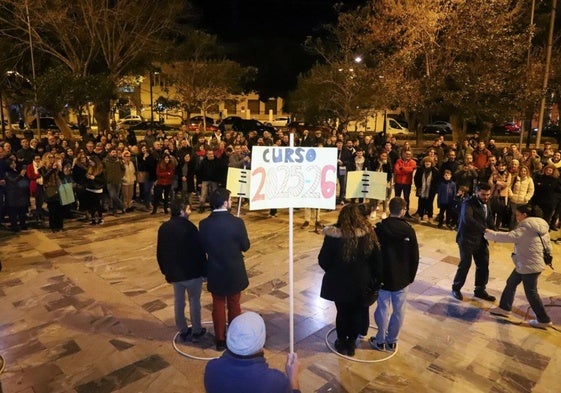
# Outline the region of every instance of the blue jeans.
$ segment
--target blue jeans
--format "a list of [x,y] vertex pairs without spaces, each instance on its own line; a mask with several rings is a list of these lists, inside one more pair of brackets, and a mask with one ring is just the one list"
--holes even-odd
[[146,179],[144,183],[143,184],[143,195],[145,207],[149,208],[152,201],[152,189],[154,185],[154,181]]
[[[213,181],[202,181],[201,189],[200,202],[200,208],[204,207],[205,202],[209,202],[209,198],[212,194],[219,186],[217,182]],[[211,205],[211,211],[213,207]]]
[[[374,313],[374,317],[378,330],[376,337],[376,343],[396,343],[398,339],[399,333],[404,321],[406,300],[408,290],[409,286],[403,289],[398,291],[389,291],[381,289],[379,292],[376,309]],[[390,316],[390,305],[392,310]]]
[[189,298],[189,306],[190,318],[192,325],[192,333],[200,333],[202,328],[201,319],[201,305],[200,300],[202,289],[203,277],[173,283],[174,293],[174,302],[175,322],[177,330],[182,333],[187,332],[188,326],[185,314],[185,305],[186,301],[185,292],[187,291]]
[[506,285],[500,299],[499,307],[505,310],[511,311],[517,286],[522,282],[526,297],[539,322],[546,323],[551,321],[545,310],[537,289],[537,284],[540,273],[525,274],[521,274],[514,270],[506,281]]
[[109,204],[110,208],[113,212],[114,213],[118,210],[124,210],[124,205],[122,201],[119,196],[121,188],[121,183],[116,184],[110,183],[107,184],[107,189],[110,201]]

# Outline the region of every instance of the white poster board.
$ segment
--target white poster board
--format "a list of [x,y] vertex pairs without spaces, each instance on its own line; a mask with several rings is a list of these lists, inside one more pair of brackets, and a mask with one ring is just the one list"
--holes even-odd
[[345,199],[360,198],[364,198],[384,200],[386,197],[387,177],[387,173],[383,172],[365,171],[348,171],[346,177],[346,192]]
[[252,151],[252,165],[250,181],[250,210],[296,207],[302,208],[306,207],[313,208],[335,209],[336,179],[337,148],[313,147],[308,148],[300,147],[283,147],[253,146]]
[[249,187],[250,177],[250,169],[245,169],[229,167],[228,169],[226,189],[230,191],[233,199],[238,198],[249,198],[250,186]]

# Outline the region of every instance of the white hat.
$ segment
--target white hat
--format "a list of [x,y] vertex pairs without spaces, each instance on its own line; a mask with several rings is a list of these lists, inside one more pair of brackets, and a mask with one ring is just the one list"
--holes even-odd
[[242,356],[248,356],[259,352],[263,347],[265,342],[266,334],[265,324],[263,318],[258,314],[254,312],[246,312],[236,317],[229,325],[227,333],[227,346],[229,350],[235,354]]

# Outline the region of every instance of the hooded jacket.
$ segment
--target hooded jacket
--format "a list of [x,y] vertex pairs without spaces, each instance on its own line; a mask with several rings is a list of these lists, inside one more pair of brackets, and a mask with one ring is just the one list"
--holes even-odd
[[197,227],[185,217],[177,216],[172,216],[169,221],[164,222],[160,227],[158,231],[157,244],[157,260],[161,271],[164,275],[167,282],[171,283],[184,281],[206,276],[206,258],[201,239]]
[[[322,282],[320,296],[325,299],[337,302],[345,303],[360,302],[366,289],[372,281],[376,279],[378,269],[381,263],[379,250],[375,246],[372,252],[362,256],[356,256],[351,262],[343,261],[343,239],[341,230],[337,227],[333,226],[324,227],[324,241],[318,257],[318,261],[320,266],[325,272]],[[365,233],[357,233],[357,236],[364,237]]]
[[414,281],[417,272],[419,261],[419,249],[415,231],[403,218],[391,216],[376,225],[376,233],[381,244],[382,262],[383,260],[381,273],[382,289],[389,291],[398,291],[406,287]]
[[[543,257],[543,251],[544,247],[551,251],[551,246],[548,223],[541,218],[535,217],[529,217],[519,222],[516,228],[509,232],[504,232],[488,231],[484,234],[486,239],[502,243],[514,243],[514,250],[511,257],[515,265],[516,271],[520,274],[529,274],[542,272],[546,267]],[[538,234],[540,235],[544,245],[543,245]]]

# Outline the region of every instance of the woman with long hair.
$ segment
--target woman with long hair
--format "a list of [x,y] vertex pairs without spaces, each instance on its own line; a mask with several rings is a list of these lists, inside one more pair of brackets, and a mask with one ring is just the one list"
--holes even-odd
[[58,193],[58,188],[62,182],[62,162],[59,156],[58,158],[53,151],[43,154],[43,163],[39,170],[42,178],[45,192],[45,200],[47,203],[49,215],[49,227],[54,233],[63,229],[64,210],[60,201],[60,197]]
[[325,272],[322,282],[320,297],[334,302],[337,310],[336,323],[337,340],[335,342],[335,349],[343,355],[354,356],[357,338],[359,334],[366,335],[369,323],[369,305],[364,302],[364,295],[368,288],[375,279],[377,270],[380,265],[380,249],[376,235],[370,223],[357,204],[352,203],[344,206],[340,212],[337,222],[334,226],[325,226],[324,231],[325,238],[318,257],[319,265]]
[[509,192],[509,199],[508,204],[511,210],[509,228],[509,230],[513,230],[517,224],[516,219],[516,207],[529,203],[534,193],[534,183],[530,173],[531,173],[528,167],[523,165],[519,169],[517,175],[513,176],[512,183]]
[[498,232],[487,229],[485,233],[485,239],[505,243],[514,243],[514,250],[511,256],[514,263],[515,268],[507,280],[506,285],[501,296],[499,306],[490,310],[491,314],[506,317],[510,317],[511,312],[517,286],[522,282],[526,297],[536,317],[528,322],[531,327],[544,328],[552,325],[551,319],[546,312],[538,292],[537,285],[539,276],[546,267],[544,256],[544,250],[552,251],[549,233],[549,225],[541,216],[539,208],[526,204],[516,207],[515,217],[518,223],[517,227],[509,232]]
[[79,211],[84,212],[87,219],[88,211],[87,197],[88,195],[85,189],[86,180],[86,176],[88,169],[88,159],[84,151],[80,150],[76,155],[73,162],[72,169],[72,176],[75,183],[75,192]]
[[170,197],[171,187],[173,182],[175,171],[175,165],[170,156],[171,155],[165,154],[159,162],[156,168],[157,180],[156,184],[154,187],[154,202],[151,214],[155,214],[160,203],[163,201],[164,213],[168,213],[168,209]]
[[86,174],[85,187],[87,203],[92,225],[103,224],[103,208],[102,204],[103,188],[106,182],[102,162],[97,156],[93,155],[88,158],[88,168]]

